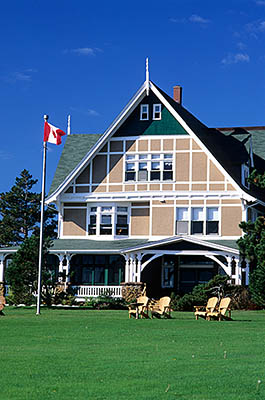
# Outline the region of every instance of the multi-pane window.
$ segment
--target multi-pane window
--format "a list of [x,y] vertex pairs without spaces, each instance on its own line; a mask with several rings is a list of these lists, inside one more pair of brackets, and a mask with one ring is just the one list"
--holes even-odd
[[128,236],[128,207],[124,206],[111,206],[106,205],[102,206],[93,206],[89,208],[89,214],[88,235],[115,235]]
[[152,154],[126,155],[125,181],[164,181],[173,180],[173,154],[161,154]]
[[153,107],[153,120],[161,120],[161,104],[154,104]]
[[178,207],[176,211],[176,234],[206,235],[219,235],[219,211],[218,207],[190,207],[192,208],[184,207]]
[[147,104],[142,104],[140,108],[140,120],[149,120],[149,105]]

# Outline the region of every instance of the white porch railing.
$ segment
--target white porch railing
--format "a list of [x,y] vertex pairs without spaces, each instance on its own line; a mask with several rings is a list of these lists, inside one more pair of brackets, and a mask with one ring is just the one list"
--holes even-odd
[[75,295],[77,299],[83,299],[91,297],[96,297],[102,295],[108,295],[115,298],[121,298],[122,296],[122,287],[120,286],[94,286],[78,285],[76,286],[72,286],[72,287],[75,291]]

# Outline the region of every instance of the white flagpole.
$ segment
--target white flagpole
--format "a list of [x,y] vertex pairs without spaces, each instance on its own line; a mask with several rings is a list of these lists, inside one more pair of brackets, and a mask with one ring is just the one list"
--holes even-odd
[[[42,181],[41,206],[40,232],[39,253],[38,279],[38,287],[37,304],[37,308],[36,315],[40,314],[41,292],[42,287],[41,283],[42,271],[43,249],[43,234],[44,214],[44,210],[45,192],[46,170],[46,160],[47,146],[47,142],[43,142],[43,160]],[[44,121],[48,121],[48,115],[44,115]]]

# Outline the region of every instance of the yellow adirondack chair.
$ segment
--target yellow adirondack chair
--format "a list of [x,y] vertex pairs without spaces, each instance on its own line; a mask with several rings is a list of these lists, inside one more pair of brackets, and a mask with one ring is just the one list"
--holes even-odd
[[0,298],[0,315],[4,315],[3,310],[5,306],[6,302],[5,297],[1,295]]
[[153,318],[153,314],[154,315],[158,317],[164,316],[166,318],[171,318],[171,307],[170,309],[171,298],[166,296],[159,299],[159,300],[154,302],[150,307],[151,314],[151,318]]
[[209,298],[206,306],[194,306],[195,310],[194,314],[197,321],[200,318],[198,317],[206,318],[209,312],[214,312],[218,302],[218,298],[216,297],[213,297]]
[[130,319],[133,314],[137,320],[140,316],[142,319],[143,317],[148,318],[149,318],[148,312],[148,308],[149,298],[146,296],[139,296],[136,300],[136,302],[128,305],[129,311],[129,317]]
[[[231,300],[231,298],[227,297],[222,299],[221,300],[218,309],[218,310],[210,312],[207,313],[206,319],[209,320],[212,318],[217,319],[220,321],[224,319],[227,320],[232,320],[231,315],[231,310],[229,307]],[[226,314],[228,311],[228,317]]]

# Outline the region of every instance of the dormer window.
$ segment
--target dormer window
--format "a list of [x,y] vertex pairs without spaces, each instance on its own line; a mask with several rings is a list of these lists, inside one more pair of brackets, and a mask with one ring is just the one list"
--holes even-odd
[[142,104],[140,108],[140,120],[149,120],[149,105],[147,104]]
[[154,104],[153,107],[153,120],[161,120],[161,104]]
[[249,168],[246,164],[242,164],[241,173],[241,181],[244,186],[249,189],[249,184],[248,180],[249,176]]

